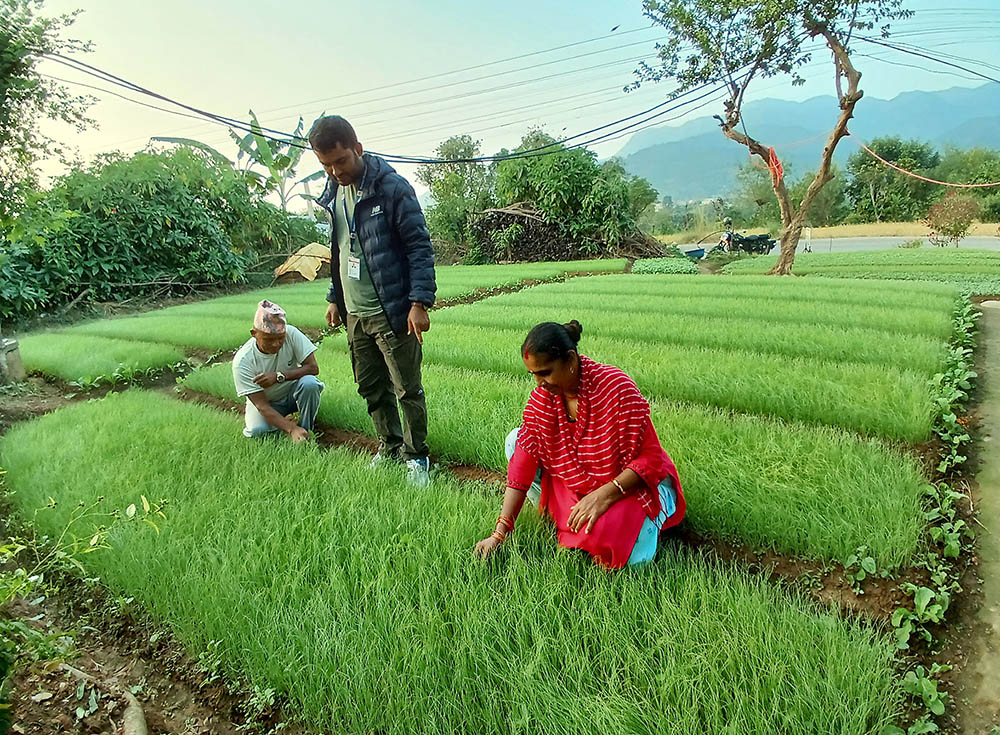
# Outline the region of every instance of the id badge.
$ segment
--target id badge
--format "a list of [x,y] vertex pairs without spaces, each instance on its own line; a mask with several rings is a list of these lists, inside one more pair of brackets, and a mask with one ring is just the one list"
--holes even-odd
[[360,258],[358,257],[349,256],[347,261],[348,263],[348,277],[354,280],[360,280]]

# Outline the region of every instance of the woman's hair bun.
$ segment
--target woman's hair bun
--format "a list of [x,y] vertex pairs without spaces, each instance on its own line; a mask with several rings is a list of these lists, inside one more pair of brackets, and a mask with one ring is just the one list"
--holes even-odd
[[578,344],[583,332],[583,328],[579,321],[575,320],[572,320],[568,323],[563,325],[574,344]]

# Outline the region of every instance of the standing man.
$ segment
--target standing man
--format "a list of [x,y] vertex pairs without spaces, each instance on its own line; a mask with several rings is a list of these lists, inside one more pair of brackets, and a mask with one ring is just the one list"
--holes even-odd
[[427,411],[421,382],[422,336],[430,327],[428,312],[435,299],[434,255],[425,221],[412,186],[381,158],[364,152],[351,125],[341,116],[329,116],[318,119],[309,133],[309,143],[329,178],[317,202],[331,214],[331,285],[328,295],[327,324],[334,326],[345,323],[358,392],[365,400],[381,444],[372,465],[385,461],[406,461],[411,483],[418,486],[428,485]]
[[[238,396],[246,398],[244,435],[249,438],[257,437],[273,431],[284,431],[295,443],[308,439],[316,417],[324,384],[317,379],[319,368],[314,355],[316,348],[300,330],[287,324],[284,309],[264,299],[258,305],[250,338],[237,352],[232,363],[233,377]],[[299,423],[289,420],[287,416],[298,411]]]

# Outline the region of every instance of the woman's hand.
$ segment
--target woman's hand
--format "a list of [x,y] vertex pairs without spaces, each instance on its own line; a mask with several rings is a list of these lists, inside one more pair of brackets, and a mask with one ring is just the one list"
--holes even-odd
[[480,558],[486,558],[498,548],[501,542],[494,536],[490,536],[478,542],[474,550],[474,555]]
[[585,528],[585,533],[590,533],[596,522],[611,506],[620,495],[616,488],[611,484],[612,493],[608,491],[608,486],[603,486],[584,496],[572,507],[567,523],[570,529],[575,533]]

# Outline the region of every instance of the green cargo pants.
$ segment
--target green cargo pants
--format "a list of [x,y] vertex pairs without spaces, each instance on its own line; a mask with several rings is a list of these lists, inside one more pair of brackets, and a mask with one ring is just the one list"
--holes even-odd
[[[427,413],[424,393],[421,382],[422,348],[415,335],[396,336],[384,314],[368,317],[347,314],[346,327],[355,380],[359,393],[365,400],[380,442],[380,452],[388,456],[400,456],[405,460],[427,457]],[[400,421],[400,406],[402,410],[402,425]]]

